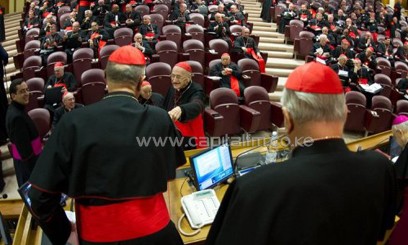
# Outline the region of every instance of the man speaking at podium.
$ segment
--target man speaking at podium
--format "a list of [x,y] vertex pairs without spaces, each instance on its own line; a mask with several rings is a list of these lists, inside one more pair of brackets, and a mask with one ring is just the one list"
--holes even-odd
[[[180,147],[170,145],[177,137],[175,126],[166,111],[154,106],[141,105],[137,100],[145,70],[145,57],[138,49],[129,45],[120,48],[111,54],[105,71],[107,80],[109,93],[98,103],[72,111],[63,117],[55,129],[38,161],[29,181],[33,187],[29,194],[34,214],[43,230],[53,244],[65,244],[71,232],[71,225],[59,203],[61,191],[75,199],[76,227],[82,245],[97,244],[124,244],[181,245],[182,241],[170,218],[162,193],[167,190],[167,180],[175,178],[175,167],[185,163],[184,153]],[[164,144],[154,144],[158,139],[167,140]]]
[[393,226],[395,211],[395,178],[392,165],[385,157],[377,153],[367,151],[354,153],[349,151],[342,137],[347,111],[341,83],[337,74],[328,67],[315,62],[311,62],[295,69],[290,75],[286,83],[282,98],[283,111],[287,133],[293,147],[291,159],[284,163],[269,165],[259,168],[233,182],[225,195],[208,236],[207,244],[249,244],[264,245],[268,244],[291,245],[342,245],[346,244],[361,245],[375,245],[377,239],[381,240],[385,230]]

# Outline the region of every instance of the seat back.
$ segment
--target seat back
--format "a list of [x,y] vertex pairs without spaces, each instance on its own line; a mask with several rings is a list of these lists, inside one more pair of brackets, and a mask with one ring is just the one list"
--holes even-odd
[[29,103],[24,107],[27,112],[33,109],[42,107],[42,104],[39,103],[38,98],[44,95],[43,93],[44,89],[44,85],[45,83],[43,78],[37,77],[33,77],[33,78],[26,80],[27,85],[30,92],[29,93],[30,98],[29,99]]
[[271,110],[271,103],[270,103],[268,94],[265,88],[258,86],[251,86],[246,88],[245,89],[244,91],[245,105],[261,113],[261,117],[259,125],[259,126],[256,130],[256,131],[261,130],[268,130],[272,128],[271,117],[272,119]]
[[251,79],[250,80],[246,79],[245,78],[246,83],[245,85],[246,87],[251,86],[261,86],[261,74],[259,70],[259,66],[257,62],[255,60],[247,58],[245,58],[238,61],[237,64],[241,71],[243,76],[245,75],[250,77]]
[[133,33],[132,29],[126,27],[122,27],[114,31],[114,40],[115,44],[121,47],[122,46],[129,45],[132,43],[133,39]]
[[402,114],[404,115],[408,115],[408,101],[406,100],[398,100],[396,104],[396,109],[395,113],[398,115]]
[[210,107],[222,116],[229,120],[224,120],[224,129],[222,134],[237,134],[241,132],[240,123],[240,111],[238,103],[238,99],[235,93],[231,89],[225,88],[218,88],[210,92]]
[[162,32],[162,28],[164,24],[164,17],[160,14],[150,14],[151,19],[151,23],[154,24],[156,24],[160,32],[161,34]]
[[391,91],[393,87],[390,77],[384,74],[376,74],[374,77],[374,82],[380,84],[383,88],[380,93],[380,95],[382,95],[388,98],[390,97],[391,93]]
[[[181,29],[179,26],[175,25],[167,25],[162,27],[162,33],[166,36],[166,40],[168,40],[172,41],[176,43],[177,47],[181,47]],[[165,4],[164,6],[166,6]]]
[[214,39],[209,41],[209,48],[216,51],[214,52],[217,52],[217,57],[219,57],[220,58],[223,53],[229,53],[229,48],[228,44],[225,40],[219,39]]
[[197,61],[202,64],[205,64],[205,54],[204,45],[201,41],[192,39],[191,39],[183,42],[183,51],[190,54],[190,60]]
[[70,6],[61,6],[58,10],[57,14],[57,18],[60,19],[62,18],[60,17],[64,14],[72,12],[71,11],[71,10]]
[[82,83],[79,90],[81,101],[84,105],[88,105],[100,101],[105,95],[106,91],[106,87],[105,72],[101,69],[94,68],[86,71],[82,74],[81,79]]
[[86,71],[92,68],[92,61],[94,56],[94,52],[93,49],[89,48],[81,48],[76,50],[73,54],[73,60],[72,64],[73,72],[74,75],[78,85],[82,84],[81,80],[82,78],[82,74]]
[[[395,70],[398,75],[397,77],[404,78],[408,75],[408,65],[405,63],[401,61],[395,61],[394,65],[395,69]],[[396,84],[398,83],[394,83],[394,85]]]
[[164,4],[155,4],[153,7],[153,8],[152,12],[155,13],[162,15],[163,19],[166,20],[168,18],[169,10],[168,6]]
[[56,62],[62,62],[63,64],[67,64],[67,55],[65,52],[61,51],[55,51],[48,56],[47,61],[47,75],[48,77],[54,74],[54,66]]
[[299,20],[291,20],[289,23],[290,29],[289,40],[293,42],[296,38],[299,38],[299,34],[302,30],[303,31],[304,26],[304,22]]
[[195,24],[196,25],[192,25],[186,26],[186,33],[188,33],[190,34],[192,39],[199,40],[203,43],[205,42],[204,30],[202,26]]
[[135,7],[134,10],[140,13],[141,18],[143,18],[143,16],[148,15],[149,15],[150,11],[150,10],[149,6],[145,5],[139,5]]
[[34,124],[36,127],[38,132],[41,139],[48,133],[51,127],[50,114],[48,110],[43,108],[35,108],[37,109],[30,110],[28,113],[29,117],[33,120]]
[[299,34],[299,43],[298,54],[304,56],[308,55],[311,50],[312,50],[314,42],[313,39],[315,35],[311,32],[305,31],[301,31]]
[[350,104],[350,103],[362,105],[365,109],[366,105],[366,97],[361,92],[355,91],[349,91],[351,92],[347,92],[345,95],[346,104]]
[[115,51],[115,50],[119,48],[119,46],[117,45],[106,45],[100,50],[99,61],[100,68],[104,70],[106,67],[108,59],[111,53]]
[[376,60],[377,65],[377,69],[381,71],[381,73],[388,76],[389,78],[391,75],[391,64],[389,60],[383,57],[377,57]]
[[70,18],[70,13],[65,13],[61,15],[59,19],[59,25],[60,29],[64,29],[64,23],[66,20]]
[[366,107],[366,98],[362,93],[355,91],[351,91],[347,93],[346,93],[345,97],[348,110],[347,118],[344,129],[347,131],[361,132],[365,131],[365,127],[364,125],[365,121]]
[[23,75],[23,79],[26,81],[31,78],[35,77],[35,70],[37,70],[42,67],[42,61],[40,56],[31,56],[24,60],[22,71]]
[[372,111],[373,111],[378,115],[374,117],[370,117],[370,120],[366,122],[366,128],[368,132],[373,133],[379,133],[390,129],[391,127],[391,123],[393,118],[391,101],[386,97],[381,95],[377,95],[372,98]]
[[35,54],[36,50],[39,50],[41,47],[41,42],[38,40],[32,40],[25,44],[24,49],[24,59],[26,59],[31,56]]
[[155,92],[159,93],[164,96],[166,96],[167,92],[171,85],[171,77],[170,79],[171,71],[171,67],[168,63],[160,62],[155,62],[157,63],[152,63],[147,66],[146,69],[146,78],[150,83],[152,86],[152,90]]
[[190,13],[189,16],[192,22],[195,22],[193,23],[202,27],[204,27],[205,21],[204,16],[202,14],[198,13]]
[[168,40],[164,40],[157,43],[155,47],[156,53],[160,58],[159,57],[160,62],[163,62],[168,64],[172,67],[177,63],[178,59],[178,48],[176,43],[172,41]]
[[25,35],[25,43],[27,43],[32,40],[37,40],[40,34],[40,29],[38,28],[32,28],[28,30]]
[[202,63],[192,60],[188,60],[187,63],[191,66],[192,70],[192,81],[193,81],[201,85],[202,88],[205,89],[205,85],[204,78]]

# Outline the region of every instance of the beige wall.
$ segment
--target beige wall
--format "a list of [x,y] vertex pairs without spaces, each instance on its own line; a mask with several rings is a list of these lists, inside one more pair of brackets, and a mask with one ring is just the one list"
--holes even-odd
[[22,12],[24,6],[25,0],[0,0],[0,3],[1,5],[6,7],[6,13]]

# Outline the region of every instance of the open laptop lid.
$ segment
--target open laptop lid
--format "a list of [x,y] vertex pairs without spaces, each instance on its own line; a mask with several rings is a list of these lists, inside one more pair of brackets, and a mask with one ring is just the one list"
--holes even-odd
[[60,86],[56,87],[46,89],[44,94],[45,104],[51,105],[58,104],[62,101],[62,91],[61,93],[62,87]]
[[234,174],[234,170],[232,156],[230,146],[227,144],[223,144],[211,149],[205,150],[197,154],[190,157],[190,164],[192,168],[194,177],[194,184],[197,191],[208,189],[213,187],[219,184],[229,178]]

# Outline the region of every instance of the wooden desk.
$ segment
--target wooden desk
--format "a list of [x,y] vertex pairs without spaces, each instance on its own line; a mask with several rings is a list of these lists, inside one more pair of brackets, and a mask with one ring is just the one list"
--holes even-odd
[[[188,195],[194,191],[193,187],[190,187],[185,178],[179,178],[168,182],[168,191],[164,195],[169,211],[171,219],[176,225],[183,212],[181,206],[180,200],[183,195]],[[25,207],[21,213],[14,240],[18,245],[41,245],[42,233],[41,229],[32,230],[31,221],[32,223],[32,218]],[[359,146],[361,146],[362,150],[376,148],[387,143],[392,132],[388,131],[383,133],[350,142],[348,146],[351,151],[356,151]],[[181,236],[185,244],[189,244],[200,245],[204,243],[209,231],[210,226],[206,226],[201,229],[201,232],[196,235],[191,237]],[[236,156],[240,153],[248,150],[256,146],[256,142],[250,143],[246,142],[240,145],[235,145],[231,147],[233,156]],[[226,184],[215,188],[215,190],[220,201],[223,197],[228,187]],[[192,230],[187,220],[184,218],[182,222],[182,229],[190,233]],[[201,151],[199,150],[191,150],[185,152],[186,158]],[[181,169],[189,167],[189,161],[185,164],[179,168]],[[378,245],[384,244],[381,241]],[[265,142],[257,142],[260,144]],[[258,148],[262,150],[266,149]]]

